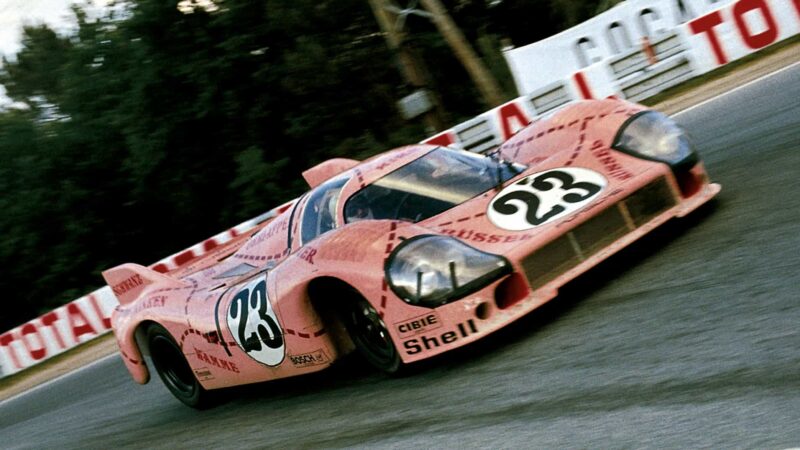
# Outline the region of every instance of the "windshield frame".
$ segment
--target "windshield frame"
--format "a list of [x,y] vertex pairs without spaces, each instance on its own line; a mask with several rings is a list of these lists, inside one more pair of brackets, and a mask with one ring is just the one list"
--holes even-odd
[[[339,213],[341,201],[341,195],[345,187],[352,178],[348,175],[342,175],[326,181],[316,188],[306,194],[306,201],[302,206],[302,210],[298,217],[299,223],[299,227],[298,232],[300,245],[303,246],[326,233],[339,228]],[[313,207],[322,205],[329,216],[329,227],[323,230],[321,229],[322,223],[322,219],[321,214],[323,210],[314,211]],[[313,236],[307,233],[308,220],[313,219],[316,226]],[[331,203],[331,197],[335,197]]]
[[[521,164],[511,163],[492,156],[445,147],[435,147],[409,162],[377,179],[348,196],[342,209],[342,219],[345,224],[369,219],[380,220],[402,220],[416,223],[445,212],[500,186],[523,172],[527,167]],[[413,217],[400,215],[403,207],[410,200],[422,210]],[[393,214],[386,211],[392,208],[396,208]],[[417,211],[407,207],[408,211],[413,213]],[[438,152],[437,159],[430,159]],[[358,206],[354,206],[354,202],[359,202]],[[413,183],[408,181],[417,178]]]

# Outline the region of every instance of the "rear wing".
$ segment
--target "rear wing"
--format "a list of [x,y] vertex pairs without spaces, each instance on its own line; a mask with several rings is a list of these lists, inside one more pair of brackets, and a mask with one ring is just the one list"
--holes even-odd
[[132,302],[137,299],[143,290],[149,285],[156,284],[166,288],[171,287],[184,287],[188,285],[181,281],[140,265],[131,263],[126,263],[107,270],[102,272],[103,277],[114,293],[120,304],[127,304]]

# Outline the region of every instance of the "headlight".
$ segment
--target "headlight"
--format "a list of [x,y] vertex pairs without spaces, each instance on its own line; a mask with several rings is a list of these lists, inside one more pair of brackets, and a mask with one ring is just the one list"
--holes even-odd
[[483,252],[469,246],[454,238],[443,236],[426,235],[408,239],[395,249],[386,264],[386,276],[391,289],[400,297],[410,304],[434,308],[447,303],[485,286],[511,271],[511,264],[503,257]]
[[693,151],[687,137],[684,132],[672,119],[661,113],[653,111],[645,111],[630,118],[621,128],[614,141],[613,148],[642,158],[667,163],[675,170],[688,169],[695,165],[698,160],[697,156]]

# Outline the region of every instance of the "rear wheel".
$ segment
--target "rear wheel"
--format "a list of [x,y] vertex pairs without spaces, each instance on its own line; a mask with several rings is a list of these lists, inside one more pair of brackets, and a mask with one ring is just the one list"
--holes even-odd
[[165,386],[178,400],[191,407],[200,409],[210,405],[210,394],[200,385],[180,348],[166,329],[160,325],[154,324],[147,329],[147,336],[150,352],[154,366]]
[[357,349],[371,365],[387,373],[396,373],[401,366],[401,360],[398,352],[384,323],[379,314],[367,300],[358,296],[348,302],[343,318],[349,334]]

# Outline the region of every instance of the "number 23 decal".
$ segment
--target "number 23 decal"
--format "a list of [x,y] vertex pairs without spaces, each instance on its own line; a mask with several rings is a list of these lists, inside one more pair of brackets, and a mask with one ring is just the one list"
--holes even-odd
[[238,346],[252,358],[269,366],[275,366],[281,363],[284,358],[285,350],[283,332],[267,295],[266,280],[260,279],[249,283],[240,289],[232,298],[227,315],[227,324]]
[[603,176],[591,170],[580,168],[558,168],[529,176],[504,189],[490,203],[487,215],[493,224],[503,229],[514,231],[526,230],[545,224],[582,208],[606,187],[607,181]]

